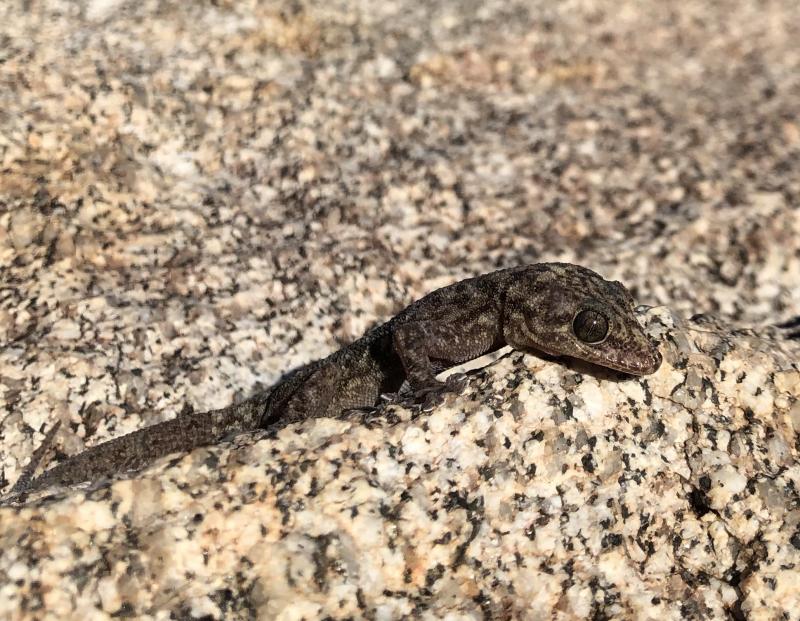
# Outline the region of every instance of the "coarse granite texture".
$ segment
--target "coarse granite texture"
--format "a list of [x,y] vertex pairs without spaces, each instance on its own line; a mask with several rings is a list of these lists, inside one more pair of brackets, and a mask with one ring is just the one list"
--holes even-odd
[[800,345],[771,333],[733,332],[704,316],[683,323],[661,306],[643,316],[666,358],[657,374],[637,379],[514,353],[473,374],[465,391],[429,411],[391,404],[370,415],[293,425],[264,440],[264,432],[160,462],[134,478],[61,493],[21,509],[0,511],[2,537],[0,615],[36,618],[102,618],[102,614],[154,618],[429,618],[620,618],[643,619],[731,618],[797,618],[800,522],[797,434],[800,430]]
[[[284,372],[334,350],[436,286],[499,267],[546,260],[577,261],[629,286],[643,303],[667,305],[678,318],[708,312],[724,323],[675,331],[677,358],[643,382],[605,382],[516,354],[475,378],[466,393],[431,412],[428,424],[397,407],[397,426],[319,421],[237,449],[206,449],[85,498],[83,491],[23,511],[0,510],[0,605],[10,618],[38,618],[36,593],[46,593],[55,615],[94,618],[130,610],[165,617],[274,615],[325,616],[314,607],[341,596],[343,608],[325,608],[333,617],[362,616],[363,607],[393,619],[428,606],[431,615],[555,618],[777,618],[798,616],[797,377],[794,344],[767,330],[763,341],[738,329],[742,325],[768,326],[800,315],[800,10],[795,0],[720,2],[569,1],[565,2],[197,2],[0,2],[0,489],[7,490],[55,420],[63,421],[56,444],[60,456],[191,409],[219,408],[275,382]],[[355,543],[316,518],[362,502],[382,517],[353,528]],[[296,475],[307,461],[321,482],[353,479],[352,488],[309,497],[311,475]],[[572,405],[575,419],[553,413],[576,392],[589,390],[603,407]],[[463,448],[431,436],[431,454],[413,450],[424,433],[446,438],[468,420]],[[699,335],[731,347],[723,378]],[[411,451],[417,470],[399,472],[391,446]],[[271,483],[282,463],[290,464],[278,490]],[[499,509],[511,486],[524,496]],[[17,544],[23,527],[41,544]],[[442,526],[425,523],[437,502]],[[496,447],[501,432],[517,445]],[[536,425],[543,439],[524,443]]]

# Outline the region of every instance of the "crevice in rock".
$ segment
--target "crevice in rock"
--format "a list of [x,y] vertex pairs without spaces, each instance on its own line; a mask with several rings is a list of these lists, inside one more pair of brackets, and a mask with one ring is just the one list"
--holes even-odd
[[742,561],[742,566],[739,570],[735,568],[731,570],[730,575],[725,581],[734,589],[737,595],[737,599],[730,607],[728,611],[729,617],[732,621],[746,621],[748,618],[743,610],[742,606],[746,596],[741,587],[742,582],[757,571],[762,561],[767,558],[767,548],[760,535],[747,545],[742,547],[742,552],[737,559],[737,565]]

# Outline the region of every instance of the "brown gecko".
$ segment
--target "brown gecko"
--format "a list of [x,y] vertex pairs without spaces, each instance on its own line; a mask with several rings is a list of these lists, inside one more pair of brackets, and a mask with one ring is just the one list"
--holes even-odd
[[[406,380],[418,396],[448,387],[435,379],[437,372],[506,346],[573,358],[634,375],[652,374],[661,365],[661,355],[642,330],[633,313],[634,299],[620,282],[606,280],[587,268],[565,263],[543,263],[506,269],[467,279],[429,293],[359,339],[325,358],[301,367],[270,390],[221,410],[180,415],[176,418],[103,443],[69,458],[31,481],[31,475],[42,452],[41,446],[10,494],[11,500],[48,486],[74,484],[140,468],[159,457],[215,443],[232,434],[255,429],[274,428],[315,417],[335,417],[348,410],[374,406],[382,394],[397,392]],[[54,435],[52,428],[45,445]]]

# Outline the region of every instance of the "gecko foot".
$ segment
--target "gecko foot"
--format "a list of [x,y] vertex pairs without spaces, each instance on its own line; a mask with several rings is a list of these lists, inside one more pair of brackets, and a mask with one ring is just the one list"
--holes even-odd
[[457,394],[461,393],[466,386],[467,382],[467,376],[462,373],[454,373],[446,378],[444,381],[436,381],[427,385],[417,388],[413,393],[413,400],[418,403],[423,411],[429,411],[441,404],[448,393],[453,393]]
[[447,391],[457,394],[462,393],[468,384],[468,375],[465,373],[453,373],[445,379],[445,384]]

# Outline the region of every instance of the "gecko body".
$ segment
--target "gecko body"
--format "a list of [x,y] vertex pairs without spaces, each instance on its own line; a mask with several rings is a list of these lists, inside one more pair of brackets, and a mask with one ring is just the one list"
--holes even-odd
[[16,496],[53,485],[70,485],[140,468],[159,457],[215,443],[235,433],[263,428],[273,428],[316,417],[335,417],[350,409],[374,406],[382,394],[397,392],[405,381],[419,394],[444,387],[434,376],[440,371],[508,345],[518,350],[534,350],[557,356],[567,356],[634,375],[654,373],[662,361],[657,348],[650,342],[633,314],[634,300],[621,283],[607,280],[587,268],[565,263],[543,263],[506,269],[464,280],[429,293],[359,339],[324,358],[300,368],[270,390],[228,408],[196,414],[185,414],[92,447],[43,473],[39,478],[21,477],[11,494]]

